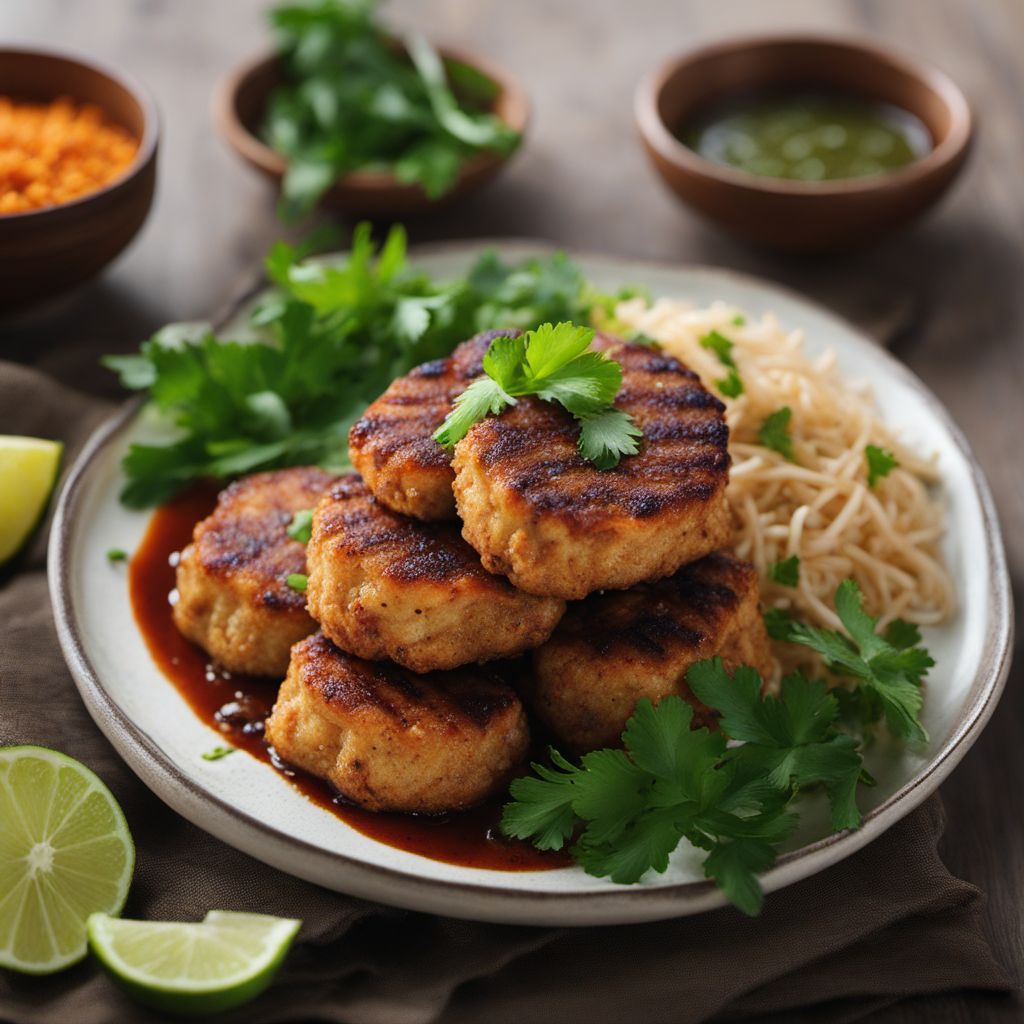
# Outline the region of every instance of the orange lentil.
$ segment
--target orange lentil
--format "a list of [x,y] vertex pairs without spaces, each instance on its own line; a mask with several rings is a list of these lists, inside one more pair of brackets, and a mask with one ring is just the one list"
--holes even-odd
[[139,143],[127,130],[109,121],[97,106],[77,103],[66,97],[61,97],[48,104],[23,103],[0,95],[0,216],[64,203],[101,188],[121,174],[133,162]]

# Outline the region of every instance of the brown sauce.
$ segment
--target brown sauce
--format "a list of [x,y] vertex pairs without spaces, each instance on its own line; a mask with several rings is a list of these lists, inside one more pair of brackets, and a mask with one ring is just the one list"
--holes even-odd
[[177,553],[189,542],[195,523],[213,511],[218,489],[210,486],[195,486],[154,513],[142,542],[129,563],[129,589],[134,615],[155,662],[199,717],[224,735],[226,743],[245,751],[281,772],[298,791],[360,832],[387,845],[451,864],[505,871],[530,871],[557,868],[572,862],[566,853],[540,852],[526,842],[506,839],[497,830],[502,801],[494,801],[472,810],[439,817],[368,812],[345,802],[328,784],[281,762],[263,738],[263,724],[274,703],[278,686],[276,681],[227,673],[210,664],[208,656],[179,633],[173,622],[169,597],[174,588]]

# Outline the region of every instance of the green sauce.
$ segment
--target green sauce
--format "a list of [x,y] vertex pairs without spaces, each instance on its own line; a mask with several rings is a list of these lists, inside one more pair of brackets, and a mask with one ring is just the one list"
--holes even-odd
[[878,175],[898,169],[920,158],[932,148],[932,140],[924,124],[909,112],[893,106],[842,94],[798,92],[736,99],[716,107],[694,121],[686,123],[676,136],[705,159],[759,176],[808,181],[828,181]]

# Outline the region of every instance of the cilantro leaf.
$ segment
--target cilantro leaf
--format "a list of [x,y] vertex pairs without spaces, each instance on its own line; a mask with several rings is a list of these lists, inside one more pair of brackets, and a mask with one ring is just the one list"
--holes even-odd
[[[505,264],[491,251],[481,256],[468,275],[442,284],[412,269],[407,262],[405,231],[394,227],[378,251],[367,224],[356,227],[348,255],[327,260],[307,260],[312,243],[296,246],[277,242],[266,259],[266,271],[275,288],[257,303],[248,329],[237,339],[217,336],[194,325],[171,325],[144,342],[138,354],[107,357],[104,361],[129,388],[148,391],[150,408],[178,433],[172,444],[133,444],[123,464],[127,480],[121,499],[136,508],[163,502],[197,477],[222,477],[283,466],[318,463],[336,472],[347,468],[346,444],[349,427],[392,380],[415,366],[447,355],[458,343],[481,330],[536,327],[545,322],[586,322],[596,294],[564,252]],[[574,385],[559,381],[554,386],[570,397]],[[582,409],[592,402],[588,391],[577,401]]]
[[887,642],[898,650],[903,650],[920,645],[921,639],[920,630],[916,625],[901,619],[895,619],[888,626],[885,635]]
[[788,431],[792,413],[790,406],[785,406],[766,417],[759,430],[758,435],[759,442],[764,446],[776,451],[789,461],[795,461],[793,443]]
[[647,699],[639,701],[623,733],[624,750],[599,750],[585,755],[577,768],[552,750],[553,767],[533,765],[536,777],[514,781],[501,824],[506,834],[532,839],[541,848],[561,848],[571,835],[577,837],[569,852],[586,872],[625,884],[639,881],[649,870],[663,872],[682,838],[708,852],[703,869],[745,913],[758,913],[763,898],[757,875],[774,864],[777,846],[792,832],[797,820],[787,805],[803,787],[822,784],[830,796],[835,828],[856,827],[860,820],[854,794],[863,771],[855,739],[837,730],[838,705],[823,683],[812,683],[798,675],[785,680],[779,697],[761,697],[762,682],[754,669],[740,666],[730,678],[718,658],[693,665],[687,679],[696,697],[722,713],[722,728],[742,744],[727,748],[724,733],[692,728],[693,708],[678,696],[668,696],[655,706]]
[[[849,635],[775,616],[768,627],[775,638],[806,646],[819,653],[834,670],[854,677],[879,699],[889,728],[895,736],[918,741],[926,741],[927,735],[920,721],[920,713],[923,703],[921,679],[935,663],[927,651],[919,646],[897,646],[876,631],[877,621],[863,610],[860,591],[854,580],[844,580],[837,589],[835,597],[836,611]],[[911,638],[907,627],[899,626],[896,631],[901,645]]]
[[756,875],[769,869],[775,863],[776,851],[770,843],[753,839],[717,842],[703,864],[705,876],[715,881],[732,903],[748,916],[757,916],[762,910],[764,895]]
[[736,369],[736,364],[732,354],[734,343],[715,329],[700,338],[699,345],[714,352],[723,366]]
[[714,382],[716,386],[722,394],[728,397],[735,398],[742,394],[744,389],[732,351],[735,344],[728,338],[715,330],[701,337],[699,342],[701,346],[714,352],[723,366],[728,370],[727,376]]
[[628,414],[615,407],[582,419],[578,448],[580,455],[591,462],[600,470],[613,468],[622,456],[637,454],[642,432]]
[[888,475],[899,464],[893,453],[877,446],[868,444],[865,448],[865,454],[868,470],[868,481],[869,487],[874,487],[877,480]]
[[313,509],[305,509],[295,513],[286,531],[289,537],[305,545],[310,542],[313,513]]
[[730,368],[726,376],[717,380],[714,382],[721,394],[731,398],[737,398],[743,393],[744,389],[743,384],[738,372],[735,368]]
[[796,554],[785,559],[771,564],[768,569],[768,577],[783,586],[794,587],[799,585],[800,565],[800,559]]
[[451,447],[461,440],[472,426],[489,415],[496,415],[509,406],[515,403],[515,399],[508,395],[496,381],[489,377],[484,377],[473,382],[456,398],[453,409],[433,435],[433,439],[444,447]]
[[287,586],[293,590],[302,593],[306,591],[308,583],[308,579],[307,575],[298,573],[291,573],[286,578]]
[[458,442],[475,423],[489,415],[496,415],[521,396],[532,395],[542,400],[560,403],[582,426],[578,446],[581,455],[603,470],[615,467],[623,454],[636,454],[641,431],[628,414],[611,406],[622,382],[621,366],[604,354],[588,350],[594,331],[565,321],[555,325],[547,323],[517,338],[495,338],[482,361],[486,376],[475,381],[456,400],[452,410],[433,435],[434,440],[448,448]]
[[511,802],[505,805],[500,826],[503,832],[510,837],[526,839],[531,838],[539,850],[560,850],[575,830],[576,817],[573,808],[574,791],[573,783],[579,771],[554,750],[550,754],[555,768],[535,763],[531,766],[537,777],[524,777],[516,779],[510,785]]
[[853,796],[862,769],[861,758],[852,737],[838,733],[834,727],[840,709],[823,682],[811,682],[798,673],[783,679],[780,696],[761,696],[761,679],[751,667],[738,667],[730,680],[719,657],[695,664],[688,672],[687,682],[698,699],[721,713],[720,727],[733,738],[745,744],[733,753],[733,759],[783,793],[794,792],[815,784],[824,784],[829,795],[836,829],[856,827],[861,822]]
[[599,414],[609,408],[621,385],[622,374],[621,367],[617,362],[597,352],[587,352],[574,358],[571,362],[544,375],[533,377],[536,382],[534,394],[545,401],[556,401],[578,418]]
[[[290,220],[307,213],[336,179],[351,172],[369,168],[387,168],[403,183],[419,183],[430,197],[441,196],[453,187],[465,162],[482,151],[508,153],[520,143],[519,135],[491,112],[498,90],[484,74],[442,58],[423,37],[412,36],[396,47],[393,33],[377,22],[374,3],[306,0],[278,6],[271,11],[283,81],[270,93],[261,134],[288,162],[282,188],[281,216]],[[458,96],[451,84],[458,81]]]
[[558,324],[544,323],[530,333],[525,345],[525,359],[530,376],[538,380],[543,379],[568,366],[578,357],[586,353],[595,334],[592,328],[570,324]]

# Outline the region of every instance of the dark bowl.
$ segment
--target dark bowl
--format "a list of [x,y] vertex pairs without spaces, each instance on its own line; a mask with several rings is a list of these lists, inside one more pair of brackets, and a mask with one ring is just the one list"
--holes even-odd
[[[872,42],[802,35],[742,38],[706,47],[669,61],[642,81],[635,96],[635,116],[646,151],[665,182],[685,203],[738,237],[787,251],[832,251],[872,242],[912,221],[935,203],[955,179],[967,156],[972,135],[970,106],[959,88],[943,73],[929,65]],[[672,129],[686,123],[714,104],[735,94],[803,87],[844,92],[897,106],[916,116],[930,132],[934,148],[904,168],[875,176],[823,182],[806,182],[758,176],[706,160],[675,138]]]
[[14,312],[53,297],[95,276],[127,246],[145,221],[154,195],[159,126],[155,105],[139,83],[91,59],[52,49],[43,50],[7,46],[0,49],[0,94],[17,99],[45,103],[62,96],[98,106],[113,121],[130,131],[139,141],[139,149],[130,167],[103,188],[56,206],[0,216],[0,313]]
[[[512,154],[482,152],[470,158],[462,167],[455,185],[441,197],[434,199],[428,196],[420,185],[401,183],[389,171],[356,171],[339,178],[324,195],[321,205],[345,215],[390,218],[398,218],[446,204],[478,188],[496,176]],[[223,80],[214,97],[213,113],[218,129],[232,148],[250,165],[280,185],[286,167],[286,159],[262,140],[259,134],[269,95],[285,79],[277,56],[265,55],[254,59],[235,70]],[[475,54],[441,46],[438,51],[441,57],[471,66],[499,86],[491,111],[516,132],[525,133],[531,107],[526,91],[513,75]]]

